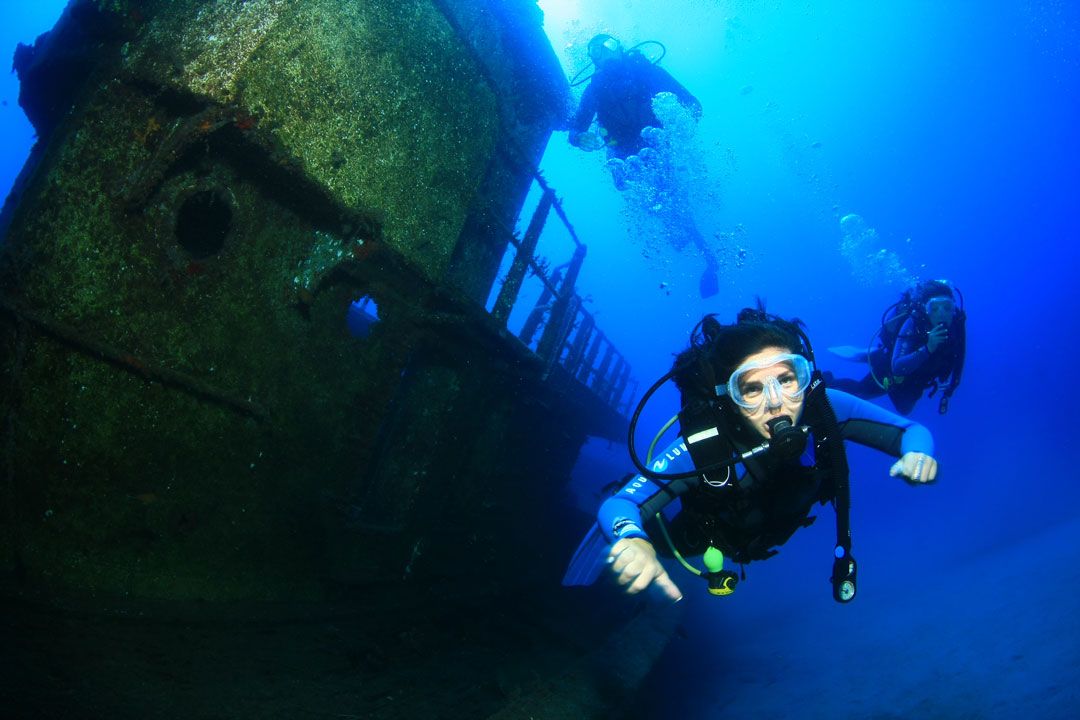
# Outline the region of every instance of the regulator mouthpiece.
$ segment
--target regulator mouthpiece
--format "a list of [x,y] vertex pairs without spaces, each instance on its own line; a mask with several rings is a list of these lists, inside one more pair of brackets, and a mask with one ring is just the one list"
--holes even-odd
[[784,458],[795,458],[801,455],[806,448],[809,426],[795,426],[791,418],[786,416],[780,416],[766,423],[771,435],[769,442],[770,451],[777,456]]

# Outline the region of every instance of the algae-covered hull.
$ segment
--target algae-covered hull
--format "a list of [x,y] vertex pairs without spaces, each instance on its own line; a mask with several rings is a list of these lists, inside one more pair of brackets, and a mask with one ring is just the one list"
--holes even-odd
[[[24,106],[41,139],[4,209],[0,299],[5,467],[0,565],[9,580],[4,602],[14,623],[18,697],[33,708],[50,696],[57,714],[92,699],[102,715],[146,717],[145,709],[181,702],[167,690],[169,675],[211,686],[193,717],[301,715],[273,689],[288,672],[274,658],[292,653],[305,668],[325,670],[356,717],[414,717],[458,704],[442,717],[481,717],[535,696],[537,678],[584,662],[622,618],[588,619],[579,599],[556,586],[576,529],[587,522],[566,507],[559,490],[586,435],[621,433],[620,419],[582,410],[590,401],[544,384],[543,367],[482,310],[540,152],[564,114],[565,84],[531,3],[301,0],[136,1],[73,1],[52,33],[16,54]],[[82,668],[69,701],[56,700],[57,672],[90,643],[102,649],[101,662]],[[251,672],[219,687],[199,673],[241,663],[246,652],[267,656]],[[214,702],[239,703],[236,687],[262,688],[270,699],[237,712],[214,710]],[[366,297],[378,307],[378,322],[357,332],[354,302]],[[457,666],[440,681],[429,675],[443,661]],[[649,664],[641,659],[624,683],[631,686]],[[593,688],[593,673],[585,672],[574,687]],[[431,685],[419,692],[418,667]],[[592,713],[606,701],[591,694]]]

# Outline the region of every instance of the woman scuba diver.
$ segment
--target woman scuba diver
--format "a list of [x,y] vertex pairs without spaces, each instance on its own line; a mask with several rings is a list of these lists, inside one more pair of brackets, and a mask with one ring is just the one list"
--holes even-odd
[[[691,347],[677,357],[673,369],[645,393],[630,425],[630,452],[638,472],[600,506],[597,522],[578,549],[562,582],[567,585],[591,584],[606,564],[629,594],[635,594],[654,584],[674,601],[683,595],[661,564],[657,554],[675,555],[690,571],[707,579],[711,594],[726,595],[733,592],[738,576],[722,567],[725,555],[740,566],[770,557],[795,531],[812,523],[809,513],[815,503],[833,502],[838,519],[832,578],[834,599],[848,603],[855,595],[856,563],[852,556],[848,512],[848,468],[844,443],[855,442],[897,457],[889,473],[917,486],[934,481],[938,471],[930,432],[923,426],[849,394],[825,388],[809,342],[798,321],[787,321],[766,313],[760,303],[758,309],[743,309],[734,324],[724,325],[708,314],[692,333]],[[682,436],[653,458],[639,459],[633,440],[638,416],[651,395],[666,381],[673,378],[682,395],[683,409],[661,431],[656,440],[678,419]],[[661,511],[678,497],[683,507],[668,524]],[[686,562],[684,555],[702,555],[707,569],[702,571]]]

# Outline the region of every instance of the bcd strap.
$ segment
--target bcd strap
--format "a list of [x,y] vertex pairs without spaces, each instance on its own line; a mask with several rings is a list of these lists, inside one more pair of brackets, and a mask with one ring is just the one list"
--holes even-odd
[[[679,414],[679,422],[687,448],[696,468],[702,468],[720,464],[730,459],[732,454],[731,447],[720,427],[721,423],[717,411],[705,402],[696,402],[685,407]],[[713,487],[723,487],[729,483],[734,472],[730,467],[724,470],[718,471],[723,477],[712,478],[702,473],[703,482]]]
[[948,409],[949,400],[959,385],[963,372],[966,353],[966,313],[961,309],[955,323],[957,330],[956,346],[954,351],[951,374],[948,385],[945,390],[939,404],[939,414],[945,414]]

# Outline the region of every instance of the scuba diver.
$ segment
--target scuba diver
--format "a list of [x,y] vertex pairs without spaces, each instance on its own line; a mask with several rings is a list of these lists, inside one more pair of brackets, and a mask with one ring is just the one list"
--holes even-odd
[[[616,187],[621,191],[627,188],[625,169],[621,161],[638,154],[649,145],[641,132],[647,128],[658,128],[662,126],[653,109],[653,99],[660,93],[672,93],[696,120],[701,116],[701,104],[690,92],[667,72],[637,49],[646,42],[625,51],[620,42],[611,35],[598,34],[588,42],[588,53],[595,71],[589,78],[578,108],[570,123],[569,143],[589,152],[604,148],[610,160],[618,161],[609,164]],[[718,292],[718,261],[691,217],[684,191],[674,203],[676,208],[667,221],[677,233],[683,235],[704,254],[706,269],[699,283],[701,297],[711,297]],[[589,130],[595,118],[598,128],[596,132]],[[571,85],[580,84],[575,77]]]
[[[725,556],[740,566],[770,557],[798,530],[815,520],[809,514],[815,503],[833,502],[836,511],[837,534],[831,580],[834,600],[847,603],[855,597],[857,566],[851,550],[848,473],[845,440],[862,444],[899,458],[889,472],[916,486],[935,481],[938,471],[930,432],[923,426],[849,394],[825,388],[808,339],[799,321],[788,321],[766,313],[761,303],[740,312],[735,324],[725,325],[709,314],[693,330],[690,348],[678,355],[672,370],[647,390],[632,418],[629,441],[630,455],[638,472],[600,506],[596,523],[577,550],[563,580],[564,585],[592,584],[606,565],[631,595],[654,584],[673,601],[683,596],[658,559],[658,554],[675,556],[689,571],[707,580],[710,594],[729,595],[740,577],[723,567]],[[677,420],[682,435],[654,458],[639,458],[633,441],[637,421],[650,396],[673,378],[682,395],[682,409],[659,431],[648,453]],[[678,497],[682,508],[669,523],[662,510]],[[701,554],[706,569],[698,569],[684,557]]]
[[[570,126],[569,142],[573,145],[589,151],[606,148],[609,156],[623,159],[640,151],[645,145],[640,132],[647,127],[660,127],[660,122],[652,110],[652,99],[661,92],[672,92],[695,117],[701,116],[701,103],[666,71],[650,60],[636,48],[624,51],[618,39],[606,34],[598,34],[587,43],[589,56],[596,70],[590,78]],[[599,126],[599,132],[588,131],[595,117]]]
[[904,293],[901,298],[883,313],[881,325],[867,350],[848,346],[830,348],[830,352],[846,359],[867,363],[870,371],[860,380],[845,378],[833,379],[829,373],[825,375],[829,385],[865,399],[871,399],[887,394],[898,412],[907,416],[928,389],[930,398],[944,385],[938,408],[940,414],[947,412],[950,399],[959,385],[964,365],[966,346],[966,317],[961,293],[946,280],[926,280]]

